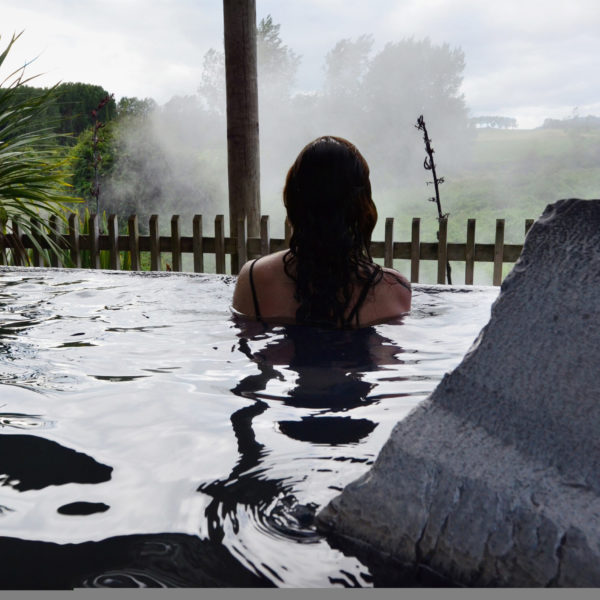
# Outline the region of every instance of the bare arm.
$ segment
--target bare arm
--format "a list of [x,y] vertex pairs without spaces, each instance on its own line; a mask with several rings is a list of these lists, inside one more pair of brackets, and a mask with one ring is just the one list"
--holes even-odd
[[240,271],[233,294],[232,307],[241,313],[248,316],[256,316],[255,313],[249,277],[249,269],[252,261],[250,261],[245,263]]

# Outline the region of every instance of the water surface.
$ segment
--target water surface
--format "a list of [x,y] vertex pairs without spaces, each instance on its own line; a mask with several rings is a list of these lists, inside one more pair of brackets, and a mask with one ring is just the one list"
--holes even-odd
[[1,587],[50,588],[90,586],[276,586],[289,587],[370,586],[382,583],[359,559],[333,548],[313,527],[313,515],[372,464],[395,424],[431,392],[444,373],[455,367],[488,319],[498,288],[449,288],[415,285],[412,312],[399,324],[384,324],[347,333],[294,326],[270,326],[234,320],[229,309],[234,279],[228,276],[139,274],[74,270],[2,269],[0,275],[0,526]]

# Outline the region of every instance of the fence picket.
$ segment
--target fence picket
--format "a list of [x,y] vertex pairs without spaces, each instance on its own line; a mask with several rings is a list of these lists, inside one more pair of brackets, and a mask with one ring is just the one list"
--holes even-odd
[[160,271],[161,265],[160,238],[159,240],[159,216],[155,214],[150,216],[149,225],[150,242],[151,260],[151,271]]
[[237,272],[239,272],[239,269],[244,265],[247,260],[247,233],[246,218],[242,216],[243,217],[238,218],[237,225],[237,232],[236,241],[237,245],[238,267]]
[[493,285],[499,286],[502,281],[502,271],[504,247],[504,235],[505,219],[496,219],[496,232],[494,250]]
[[94,213],[89,216],[88,227],[89,234],[88,235],[90,251],[90,261],[92,269],[100,269],[100,250],[99,229],[98,214]]
[[465,284],[469,285],[473,285],[474,273],[475,251],[475,243],[476,219],[468,219],[467,226],[467,239],[465,253]]
[[[60,245],[61,235],[61,230],[60,223],[56,215],[52,215],[49,220],[50,238],[55,245],[58,246]],[[59,255],[54,252],[50,252],[50,265],[53,267],[63,267],[62,261]]]
[[131,270],[133,271],[137,271],[141,270],[140,252],[139,245],[139,231],[138,218],[135,214],[129,216],[128,223],[128,240],[130,256]]
[[25,260],[22,237],[20,229],[18,222],[13,219],[12,224],[12,237],[14,240],[14,244],[12,248],[13,261],[16,266],[22,266],[25,264]]
[[384,254],[384,266],[388,268],[393,268],[393,233],[394,219],[389,217],[385,221],[385,231]]
[[181,242],[180,219],[180,215],[173,215],[171,219],[171,241],[172,263],[172,270],[176,272],[181,272],[182,268],[181,249]]
[[202,215],[195,215],[193,219],[193,250],[194,272],[198,273],[204,271],[203,248],[203,234]]
[[216,268],[216,274],[222,274],[226,273],[225,254],[224,215],[217,215],[215,219],[215,246]]
[[69,237],[71,262],[72,262],[75,268],[81,268],[81,255],[80,246],[79,223],[79,218],[77,214],[71,214],[69,217]]
[[270,253],[270,231],[269,216],[265,215],[261,217],[260,226],[260,253],[262,257]]
[[526,219],[525,222],[525,234],[526,236],[528,232],[532,225],[533,225],[534,221],[533,219]]
[[120,270],[120,257],[118,243],[118,224],[117,215],[111,214],[108,220],[109,249],[110,263],[110,269],[115,270]]
[[410,255],[411,263],[411,282],[418,283],[419,279],[420,249],[420,218],[413,218],[411,232],[411,257]]
[[32,226],[32,235],[35,241],[32,252],[33,257],[32,260],[32,265],[38,267],[43,267],[44,263],[43,254],[40,252],[39,247],[42,243],[41,237],[37,230],[40,226],[39,220],[33,217],[30,221]]
[[[8,264],[8,257],[5,251],[7,247],[7,241],[5,235],[0,235],[0,266],[3,265]],[[1,218],[0,219],[0,232],[4,232],[6,229],[6,220]]]
[[448,258],[447,257],[447,227],[448,221],[446,216],[439,219],[438,240],[438,247],[437,284],[444,284],[446,280],[446,266]]

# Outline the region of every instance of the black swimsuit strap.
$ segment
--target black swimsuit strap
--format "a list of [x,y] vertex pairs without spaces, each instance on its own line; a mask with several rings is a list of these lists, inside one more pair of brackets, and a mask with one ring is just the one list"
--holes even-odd
[[249,276],[249,280],[252,293],[253,300],[255,312],[255,317],[260,320],[261,316],[254,282],[253,273],[253,269],[258,259],[256,259],[250,264]]
[[377,274],[378,274],[379,270],[375,268],[364,285],[362,289],[359,297],[355,305],[350,313],[348,317],[348,323],[352,322],[353,318],[356,318],[356,324],[358,327],[359,323],[358,312],[363,304]]

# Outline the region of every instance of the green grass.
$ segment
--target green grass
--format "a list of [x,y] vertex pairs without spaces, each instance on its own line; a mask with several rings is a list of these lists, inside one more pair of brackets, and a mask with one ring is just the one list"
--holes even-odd
[[[461,165],[449,169],[444,169],[444,156],[436,154],[438,173],[445,177],[445,183],[440,187],[443,210],[449,213],[449,240],[458,242],[465,241],[467,218],[477,218],[477,242],[493,242],[496,218],[506,219],[506,243],[522,243],[525,219],[539,217],[546,205],[562,198],[576,197],[589,198],[600,197],[600,130],[581,132],[544,129],[530,130],[503,130],[479,129]],[[422,217],[422,240],[434,239],[437,226],[435,205],[427,201],[433,189],[425,184],[429,174],[423,171],[422,184],[408,186],[401,190],[387,190],[379,194],[378,205],[381,217],[392,216],[397,219],[396,239],[409,240],[411,217]],[[383,236],[383,223],[379,223],[375,240]]]

